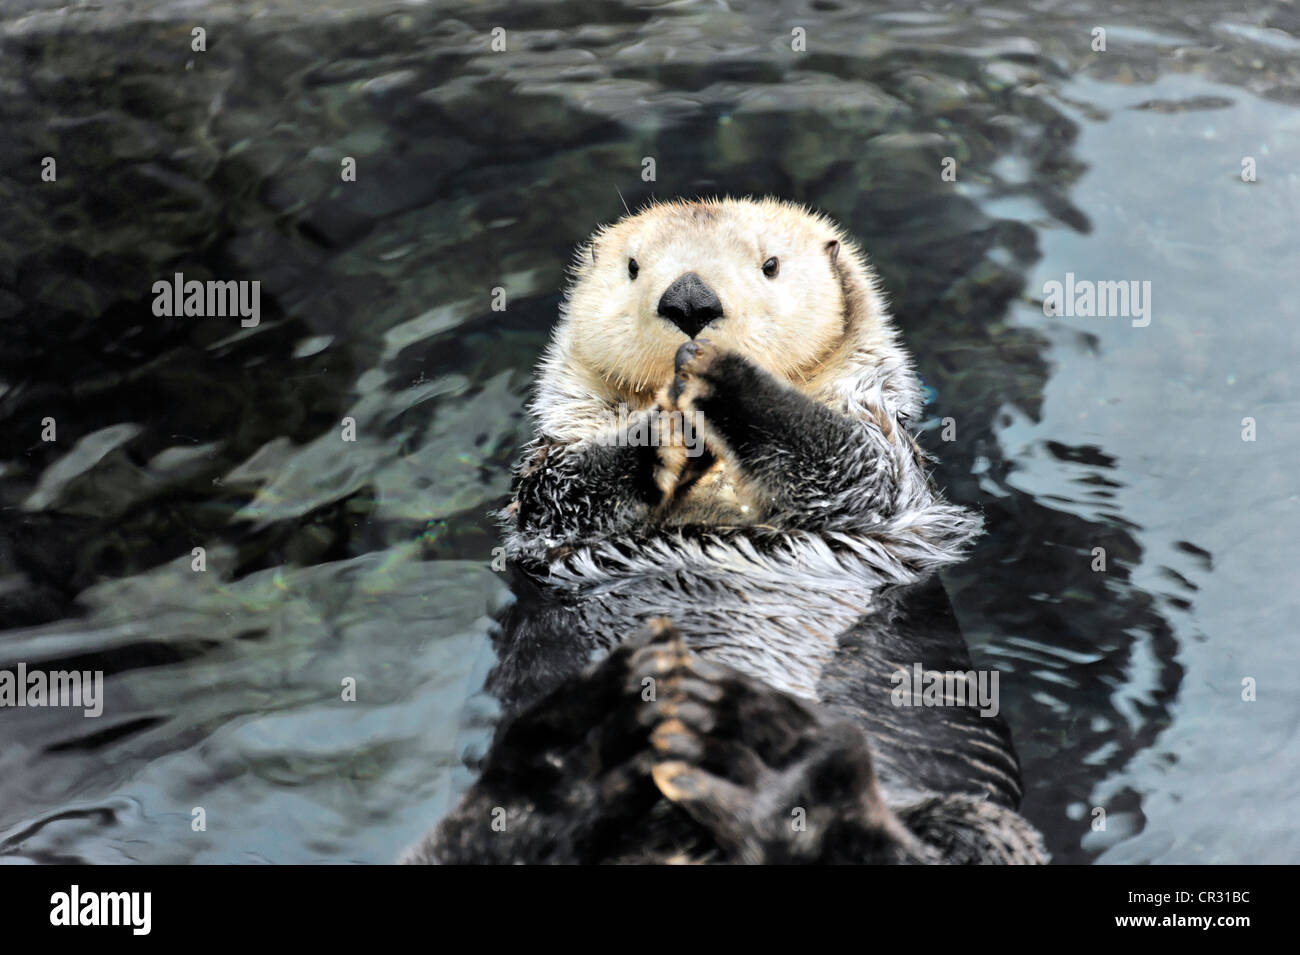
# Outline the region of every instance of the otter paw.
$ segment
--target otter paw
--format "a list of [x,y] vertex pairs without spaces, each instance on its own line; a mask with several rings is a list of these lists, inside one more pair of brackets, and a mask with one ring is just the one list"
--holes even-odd
[[827,721],[800,700],[728,668],[707,662],[690,651],[675,630],[669,626],[628,660],[628,683],[641,691],[643,704],[636,721],[648,729],[653,762],[650,773],[657,790],[711,834],[720,860],[745,863],[835,861],[898,862],[920,859],[917,843],[885,806],[878,788],[865,736],[853,724]]
[[693,339],[680,346],[674,357],[674,378],[667,392],[668,407],[673,410],[688,411],[692,409],[695,401],[712,392],[707,373],[710,366],[720,352],[708,339]]
[[709,370],[714,360],[724,353],[704,338],[685,342],[677,351],[674,362],[675,374],[671,383],[659,392],[657,405],[660,441],[658,449],[659,467],[655,474],[657,484],[663,495],[662,506],[669,506],[673,499],[690,487],[715,463],[717,455],[726,451],[712,434],[697,402],[712,395],[715,385]]
[[784,806],[794,797],[785,767],[817,724],[811,713],[791,698],[751,681],[728,668],[708,663],[691,652],[674,630],[637,651],[629,662],[629,679],[645,690],[638,722],[647,727],[654,761],[651,776],[660,793],[683,810],[711,834],[722,857],[729,861],[756,863],[786,856],[775,848],[784,839],[780,830],[796,805]]
[[656,463],[653,478],[665,504],[675,493],[689,462],[689,455],[680,424],[680,415],[675,415],[661,405],[655,412],[655,443]]

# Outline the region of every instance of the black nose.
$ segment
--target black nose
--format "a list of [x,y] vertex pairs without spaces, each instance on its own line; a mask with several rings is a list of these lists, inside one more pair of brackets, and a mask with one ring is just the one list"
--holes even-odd
[[721,302],[711,288],[694,272],[689,272],[676,279],[663,294],[658,304],[658,314],[670,320],[692,339],[711,322],[723,316]]

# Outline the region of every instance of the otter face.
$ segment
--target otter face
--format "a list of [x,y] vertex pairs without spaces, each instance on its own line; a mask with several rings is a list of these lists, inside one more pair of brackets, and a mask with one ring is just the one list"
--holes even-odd
[[565,307],[568,352],[588,370],[626,394],[647,395],[672,381],[674,353],[689,338],[704,337],[721,349],[738,352],[793,384],[804,382],[845,336],[846,304],[841,272],[855,256],[841,256],[842,233],[833,224],[795,205],[775,200],[711,200],[654,205],[598,232],[579,255]]

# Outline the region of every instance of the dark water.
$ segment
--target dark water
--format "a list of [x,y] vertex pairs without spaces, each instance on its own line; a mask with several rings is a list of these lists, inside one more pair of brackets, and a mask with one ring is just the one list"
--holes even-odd
[[[596,225],[651,195],[775,194],[815,204],[847,225],[872,254],[933,397],[925,436],[950,497],[983,510],[989,531],[971,560],[946,579],[978,666],[995,666],[1025,768],[1027,812],[1063,862],[1300,861],[1300,679],[1294,666],[1300,597],[1297,255],[1300,217],[1300,10],[1286,2],[1228,13],[1196,1],[1139,12],[1090,3],[970,5],[811,3],[129,3],[90,8],[17,0],[0,18],[0,665],[105,671],[104,715],[59,709],[0,710],[0,859],[11,862],[387,862],[435,821],[468,781],[461,754],[484,742],[493,708],[475,693],[490,663],[490,615],[510,597],[490,563],[497,533],[485,513],[505,495],[532,367],[553,317],[570,248]],[[260,280],[262,322],[153,316],[151,284],[180,271],[188,278]],[[1079,279],[1151,281],[1151,319],[1043,317],[1043,282]],[[57,182],[40,181],[42,157],[57,157]],[[190,51],[192,27],[207,29],[207,51]],[[506,28],[507,52],[489,50],[492,28]],[[357,159],[357,182],[339,181],[345,156]],[[957,160],[957,182],[940,178],[943,157]],[[1257,182],[1242,182],[1242,158],[1256,160]],[[806,30],[806,52],[791,51],[792,28]],[[1242,441],[1242,418],[1256,419],[1257,440]],[[643,158],[655,158],[657,182],[642,181]]]

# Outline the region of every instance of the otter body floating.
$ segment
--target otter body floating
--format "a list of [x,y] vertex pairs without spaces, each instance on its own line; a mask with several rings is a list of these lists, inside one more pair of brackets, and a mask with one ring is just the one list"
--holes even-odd
[[[600,231],[580,250],[531,409],[538,431],[520,461],[512,502],[503,515],[517,602],[504,614],[490,686],[506,709],[479,778],[459,807],[404,859],[411,862],[1046,862],[1040,835],[1016,812],[1021,795],[1017,758],[996,704],[976,691],[998,683],[977,676],[935,570],[958,559],[979,530],[979,519],[944,500],[929,480],[926,458],[906,429],[922,406],[922,392],[864,256],[839,226],[788,202],[729,200],[658,203]],[[899,677],[938,672],[938,692],[899,703]],[[703,447],[687,441],[685,420]],[[969,685],[969,696],[942,689]]]

